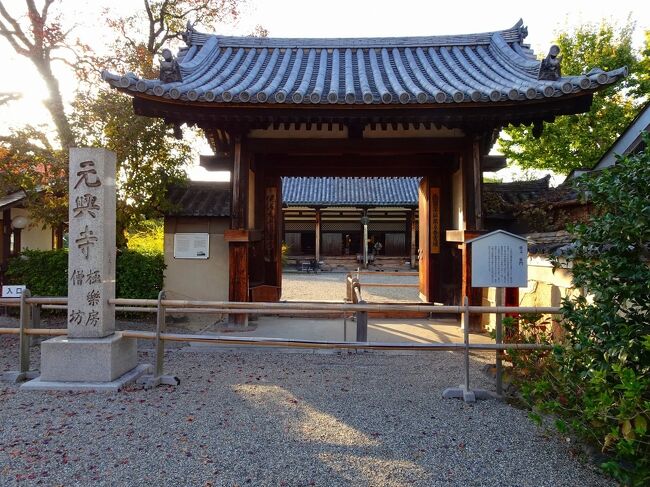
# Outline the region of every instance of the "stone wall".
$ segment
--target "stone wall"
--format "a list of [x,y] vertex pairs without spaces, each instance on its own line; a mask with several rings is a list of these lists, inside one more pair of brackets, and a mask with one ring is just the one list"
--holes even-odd
[[[558,269],[554,271],[549,259],[539,256],[529,256],[528,261],[528,287],[519,289],[519,306],[545,307],[550,306],[560,306],[563,298],[567,296],[576,295],[579,291],[573,287],[571,271],[567,269]],[[495,306],[495,288],[484,289],[483,304],[489,306]],[[495,315],[483,315],[482,325],[489,330],[495,329]]]

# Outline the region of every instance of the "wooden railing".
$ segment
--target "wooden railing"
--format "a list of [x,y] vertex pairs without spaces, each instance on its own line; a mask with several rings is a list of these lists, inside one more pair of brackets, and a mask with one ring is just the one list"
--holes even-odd
[[[501,381],[500,352],[511,349],[524,350],[537,350],[550,349],[552,345],[544,344],[501,343],[473,344],[469,341],[469,314],[495,313],[499,315],[506,313],[529,313],[560,314],[560,307],[505,307],[469,306],[466,297],[463,306],[445,306],[425,304],[383,304],[367,303],[361,299],[361,291],[358,279],[350,276],[348,280],[351,299],[349,303],[289,302],[268,303],[178,300],[166,299],[164,291],[160,293],[158,299],[113,299],[109,302],[115,305],[117,311],[156,312],[157,318],[156,331],[121,330],[122,336],[133,339],[150,339],[155,341],[155,367],[145,386],[151,387],[161,384],[177,384],[177,378],[164,374],[164,341],[212,343],[216,344],[317,349],[443,351],[456,350],[465,352],[464,386],[469,392],[469,355],[471,350],[487,350],[497,352],[497,394],[501,394]],[[332,341],[279,338],[201,335],[167,333],[165,316],[167,312],[186,313],[259,314],[292,315],[315,312],[336,316],[354,314],[356,318],[356,341]],[[460,316],[464,334],[463,343],[448,343],[372,342],[367,340],[368,312],[401,312],[414,310],[434,314],[455,314]],[[0,327],[0,334],[10,334],[19,335],[19,370],[8,376],[17,381],[35,376],[29,365],[30,336],[60,336],[68,334],[66,329],[44,329],[40,327],[40,308],[66,309],[67,297],[31,297],[27,290],[20,299],[0,299],[0,306],[20,307],[20,327]],[[497,326],[501,326],[501,320],[497,317]]]

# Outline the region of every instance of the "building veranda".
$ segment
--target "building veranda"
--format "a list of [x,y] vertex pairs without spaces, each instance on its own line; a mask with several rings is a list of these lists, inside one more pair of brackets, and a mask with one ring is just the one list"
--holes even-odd
[[142,79],[133,74],[117,75],[105,72],[103,78],[114,87],[132,96],[136,114],[161,118],[174,125],[180,137],[182,123],[203,129],[216,154],[202,162],[208,168],[232,171],[230,225],[223,233],[228,246],[228,270],[222,276],[231,301],[250,301],[252,284],[281,288],[282,177],[421,177],[418,192],[419,220],[417,254],[420,276],[420,294],[425,301],[456,304],[460,296],[467,295],[472,302],[481,302],[481,289],[471,289],[469,257],[464,242],[480,234],[486,226],[482,208],[482,173],[503,166],[504,159],[488,155],[500,129],[507,124],[527,124],[537,134],[557,116],[588,111],[594,92],[626,76],[625,67],[609,72],[595,70],[580,76],[562,76],[555,47],[541,63],[524,41],[528,32],[521,21],[503,31],[453,36],[386,38],[313,39],[230,37],[202,33],[189,26],[183,37],[186,43],[173,62],[162,61],[160,80]]

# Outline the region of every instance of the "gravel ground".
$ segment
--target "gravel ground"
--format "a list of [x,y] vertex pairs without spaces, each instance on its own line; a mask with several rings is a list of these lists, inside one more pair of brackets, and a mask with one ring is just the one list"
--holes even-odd
[[[467,405],[458,400],[442,400],[442,390],[461,381],[462,356],[446,352],[425,355],[357,354],[296,354],[253,351],[198,351],[188,348],[167,352],[166,369],[182,378],[179,388],[161,387],[147,392],[133,387],[118,394],[18,392],[16,386],[0,384],[0,485],[34,485],[279,486],[447,486],[451,485],[520,486],[604,486],[615,485],[576,458],[571,444],[534,426],[524,412],[494,400]],[[17,338],[5,336],[0,337],[0,367],[4,370],[16,368]],[[473,358],[472,385],[492,389],[492,383],[479,372],[486,359],[478,355]],[[151,353],[141,349],[141,360],[151,362]],[[34,347],[34,362],[38,366],[38,352]]]
[[[324,272],[319,274],[297,273],[283,273],[283,280],[282,299],[298,301],[307,300],[321,300],[325,301],[334,300],[341,301],[345,298],[346,290],[346,273],[332,273]],[[418,276],[395,276],[388,272],[378,272],[372,275],[361,275],[360,279],[363,299],[369,302],[415,302],[419,302],[419,292],[417,288],[403,288],[363,287],[364,283],[418,284]]]

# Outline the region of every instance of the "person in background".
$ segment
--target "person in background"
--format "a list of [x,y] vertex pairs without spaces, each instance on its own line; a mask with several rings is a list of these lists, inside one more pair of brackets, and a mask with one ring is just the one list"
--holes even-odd
[[376,241],[373,248],[374,249],[374,253],[377,257],[378,256],[383,247],[381,243],[378,241]]

